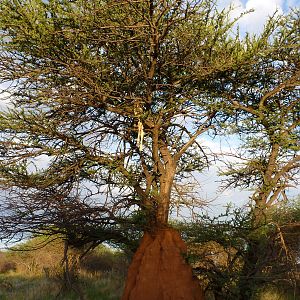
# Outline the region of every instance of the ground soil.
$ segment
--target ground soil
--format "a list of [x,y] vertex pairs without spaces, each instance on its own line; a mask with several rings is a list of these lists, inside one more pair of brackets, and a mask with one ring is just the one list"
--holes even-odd
[[186,263],[184,257],[186,253],[187,249],[185,244],[176,230],[169,228],[158,230],[154,233],[145,233],[138,249],[134,256],[128,272],[126,285],[123,295],[122,300],[205,300],[198,281],[193,275],[191,267]]

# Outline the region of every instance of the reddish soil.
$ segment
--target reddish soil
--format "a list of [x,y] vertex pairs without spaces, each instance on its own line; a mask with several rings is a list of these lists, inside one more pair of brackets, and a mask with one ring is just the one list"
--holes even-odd
[[128,271],[127,280],[122,300],[205,300],[197,279],[193,276],[191,267],[185,262],[184,255],[187,250],[185,244],[176,230],[167,228],[159,231],[155,234],[145,233],[140,245],[134,256]]

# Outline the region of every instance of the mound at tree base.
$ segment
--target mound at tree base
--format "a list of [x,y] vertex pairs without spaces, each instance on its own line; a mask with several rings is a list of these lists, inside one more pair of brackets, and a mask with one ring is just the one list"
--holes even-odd
[[122,300],[198,300],[204,300],[204,296],[196,278],[193,277],[192,270],[190,266],[185,261],[183,256],[187,250],[185,245],[178,232],[173,229],[166,229],[160,230],[155,234],[145,233],[138,249],[129,268],[127,278],[125,289],[123,295]]

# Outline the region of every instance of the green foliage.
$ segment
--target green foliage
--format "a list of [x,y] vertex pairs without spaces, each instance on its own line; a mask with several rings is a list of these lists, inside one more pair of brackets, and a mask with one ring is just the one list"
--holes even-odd
[[273,286],[266,286],[259,291],[254,299],[257,300],[295,300],[297,296],[293,291],[289,291]]
[[300,233],[297,229],[299,210],[299,202],[295,203],[292,200],[289,204],[280,206],[269,213],[266,223],[257,227],[253,226],[253,212],[242,209],[228,208],[226,213],[217,217],[210,217],[206,215],[199,216],[197,222],[178,224],[189,247],[189,260],[193,267],[194,271],[202,281],[207,294],[213,293],[218,299],[256,299],[260,294],[262,298],[272,291],[272,286],[277,286],[279,290],[278,295],[282,292],[292,294],[299,283],[294,281],[297,270],[295,265],[299,256],[298,244]]

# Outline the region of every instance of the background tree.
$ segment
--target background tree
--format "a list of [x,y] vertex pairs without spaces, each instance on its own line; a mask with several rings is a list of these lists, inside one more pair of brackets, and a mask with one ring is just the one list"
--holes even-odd
[[[230,99],[236,86],[232,82],[239,70],[247,70],[242,66],[255,64],[268,46],[268,39],[276,24],[270,22],[262,36],[241,41],[232,31],[234,22],[230,22],[227,11],[218,12],[214,1],[114,1],[4,0],[0,5],[1,50],[0,55],[0,81],[8,86],[7,91],[14,107],[7,112],[2,112],[0,118],[2,156],[1,163],[1,183],[15,195],[21,194],[26,201],[11,201],[11,196],[7,197],[6,211],[2,212],[1,222],[4,233],[11,237],[17,231],[7,231],[7,224],[20,224],[16,229],[25,232],[58,226],[67,231],[65,224],[94,228],[95,223],[101,228],[114,228],[136,210],[143,216],[145,234],[129,273],[124,299],[139,299],[148,295],[149,299],[184,296],[187,300],[201,297],[190,271],[185,265],[181,256],[186,247],[177,233],[168,228],[168,222],[173,184],[187,177],[191,172],[200,171],[207,165],[207,158],[197,140],[200,135],[209,130],[217,118],[219,123],[224,117],[225,99]],[[157,275],[157,270],[145,271],[140,258],[151,259],[161,272],[160,254],[163,260],[175,259],[174,265],[161,275],[158,283],[148,279]],[[62,222],[52,222],[53,207],[59,212]],[[169,253],[158,251],[156,257],[149,256],[160,244],[163,249],[171,249]],[[137,273],[145,274],[145,281],[135,281]],[[179,276],[183,277],[181,286],[176,281]],[[76,201],[80,203],[75,214],[74,209]],[[217,91],[216,82],[223,82]],[[246,84],[241,77],[239,85]],[[90,229],[80,235],[90,234]],[[39,162],[44,160],[44,168]],[[30,227],[30,219],[35,221]]]
[[300,233],[299,228],[299,202],[296,198],[289,202],[273,208],[268,214],[268,222],[253,229],[253,213],[247,209],[228,207],[226,212],[218,216],[199,215],[196,221],[179,224],[189,248],[189,259],[193,266],[194,272],[200,277],[207,295],[213,294],[215,299],[240,299],[244,294],[243,287],[239,284],[244,275],[244,264],[249,262],[249,247],[253,242],[254,237],[259,238],[264,244],[258,256],[260,260],[252,266],[253,274],[248,274],[249,286],[252,294],[250,299],[260,299],[264,290],[275,288],[280,293],[293,296],[299,294],[299,283],[297,265],[299,257],[299,249],[298,245]]
[[[237,118],[236,125],[231,126],[241,137],[243,142],[238,152],[232,155],[236,158],[227,163],[227,170],[221,173],[227,176],[224,180],[224,187],[235,187],[254,190],[251,197],[252,209],[252,224],[253,230],[259,229],[270,222],[270,215],[276,205],[288,200],[287,192],[290,188],[297,187],[299,183],[300,155],[300,112],[299,89],[300,67],[299,52],[299,11],[294,10],[290,15],[282,17],[280,29],[272,38],[273,50],[266,56],[261,58],[248,69],[248,67],[239,69],[232,78],[232,84],[228,84],[226,93],[229,101],[237,111]],[[255,279],[260,277],[265,267],[264,262],[268,251],[266,247],[269,243],[269,237],[262,231],[260,235],[258,231],[252,237],[248,247],[248,255],[244,263],[244,272],[241,277],[240,288],[243,292],[241,299],[251,298],[251,290],[255,283]]]

